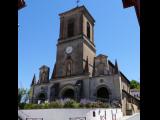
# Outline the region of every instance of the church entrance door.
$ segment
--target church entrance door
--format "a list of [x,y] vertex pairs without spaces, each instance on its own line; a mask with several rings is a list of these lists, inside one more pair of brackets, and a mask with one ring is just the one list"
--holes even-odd
[[97,99],[101,101],[108,101],[109,99],[109,93],[106,87],[102,87],[98,89],[97,92]]
[[42,101],[40,102],[43,103],[44,102],[46,98],[45,93],[40,93],[38,96],[38,100]]
[[62,98],[67,98],[74,99],[74,90],[70,89],[68,89],[64,91],[62,95]]

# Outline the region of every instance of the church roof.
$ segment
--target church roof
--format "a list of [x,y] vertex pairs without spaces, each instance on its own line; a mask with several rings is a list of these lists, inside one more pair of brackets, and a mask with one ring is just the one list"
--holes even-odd
[[[130,85],[130,82],[124,74],[120,71],[120,74],[123,78],[124,76],[124,78]],[[108,61],[109,65],[111,65],[115,70],[115,66],[109,59]]]
[[36,84],[36,78],[35,73],[32,80],[31,86]]
[[135,97],[129,93],[122,89],[122,92],[126,93],[128,96],[139,102],[140,100],[140,98]]
[[48,66],[44,65],[42,65],[39,69],[46,68],[50,68]]
[[72,8],[74,9],[69,10],[59,14],[61,16],[69,13],[77,10],[80,9],[86,13],[87,13],[87,14],[93,21],[94,22],[95,22],[94,18],[92,16],[84,5],[81,5],[83,6]]
[[103,54],[100,54],[96,57],[107,57],[105,58],[109,57]]

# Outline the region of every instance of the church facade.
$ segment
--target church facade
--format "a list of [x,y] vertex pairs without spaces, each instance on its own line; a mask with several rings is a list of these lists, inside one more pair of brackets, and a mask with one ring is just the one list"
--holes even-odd
[[60,18],[60,32],[57,47],[56,61],[54,67],[51,78],[49,78],[50,71],[50,67],[43,65],[40,69],[39,77],[38,81],[34,75],[31,85],[31,89],[32,93],[30,99],[30,103],[36,103],[40,100],[48,100],[49,102],[53,101],[57,99],[70,98],[77,100],[86,99],[95,101],[99,100],[110,103],[113,107],[121,107],[124,114],[127,114],[127,111],[135,111],[139,110],[139,100],[130,95],[130,82],[125,76],[119,69],[118,65],[116,60],[114,65],[108,58],[108,56],[101,54],[96,56],[96,50],[94,40],[94,26],[95,20],[84,6],[80,6],[72,9],[63,13],[59,14]]

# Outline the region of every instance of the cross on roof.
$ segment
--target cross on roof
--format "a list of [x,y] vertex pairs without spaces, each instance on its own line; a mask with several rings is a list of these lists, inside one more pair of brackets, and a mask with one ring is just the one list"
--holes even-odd
[[78,2],[79,4],[80,0],[76,0],[77,6],[78,8]]

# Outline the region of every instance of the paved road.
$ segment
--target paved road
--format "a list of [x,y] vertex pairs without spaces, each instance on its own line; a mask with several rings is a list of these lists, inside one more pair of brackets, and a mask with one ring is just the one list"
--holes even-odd
[[137,115],[134,115],[127,119],[125,120],[140,120],[140,114],[135,114]]

